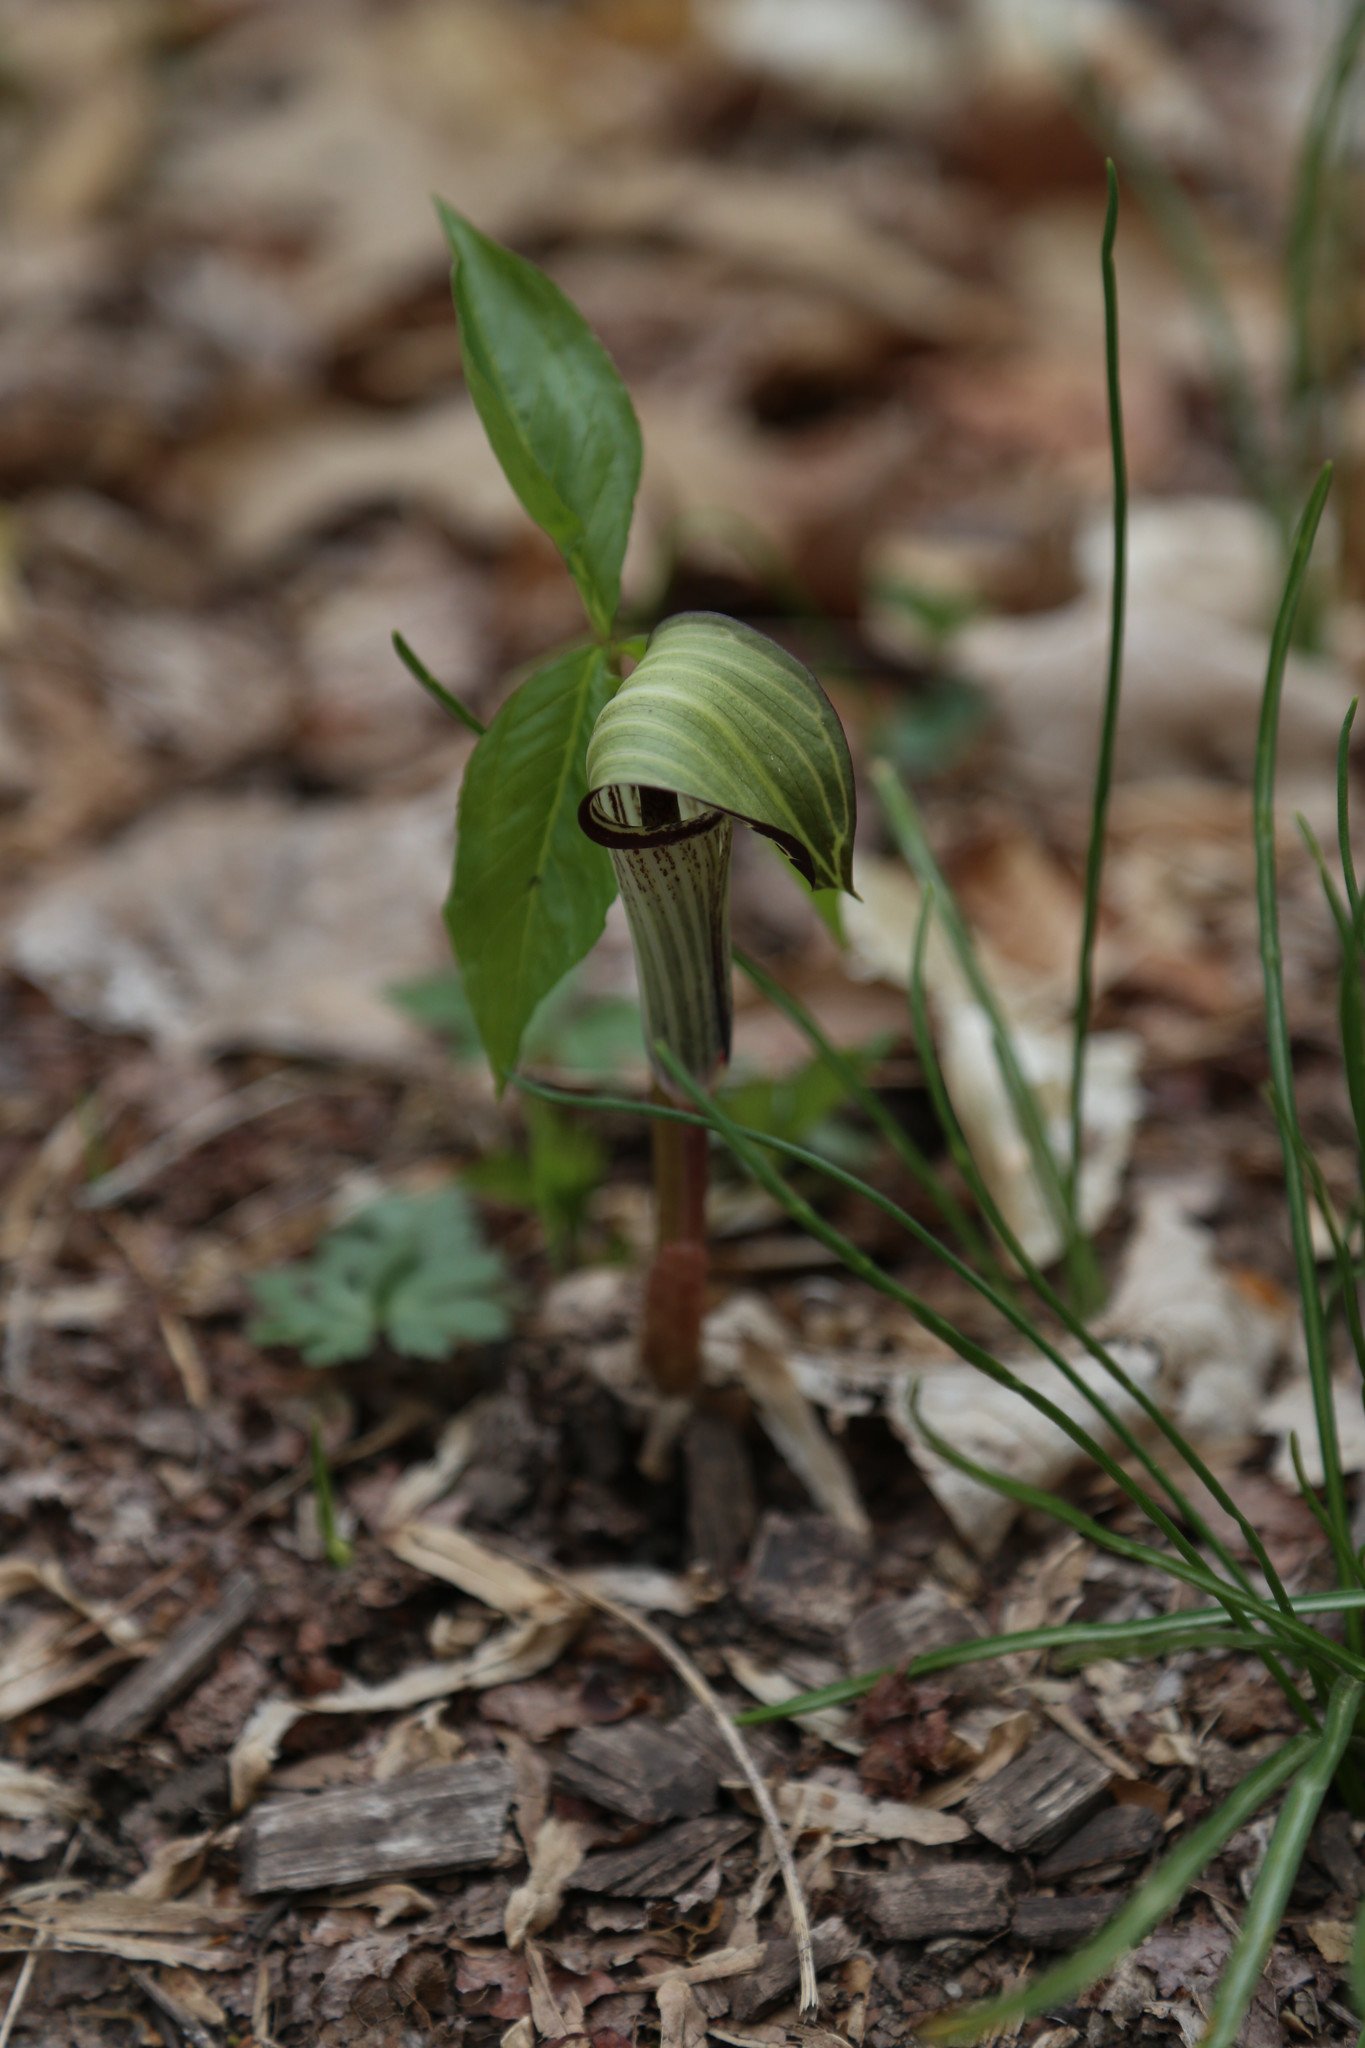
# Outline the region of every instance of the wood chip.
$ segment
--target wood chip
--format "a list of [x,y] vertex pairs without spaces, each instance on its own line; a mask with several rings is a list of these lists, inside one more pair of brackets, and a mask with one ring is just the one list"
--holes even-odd
[[183,1622],[151,1656],[134,1667],[86,1714],[80,1731],[87,1743],[115,1743],[139,1734],[155,1723],[164,1709],[206,1671],[223,1647],[244,1624],[255,1606],[259,1584],[251,1572],[241,1571],[229,1576],[214,1607]]
[[651,1720],[641,1718],[609,1728],[582,1729],[571,1736],[555,1771],[563,1789],[641,1822],[654,1823],[700,1815],[715,1806],[718,1789],[716,1774],[691,1745]]
[[1122,1892],[1106,1892],[1055,1896],[1038,1896],[1023,1900],[1016,1905],[1012,1920],[1012,1931],[1016,1937],[1034,1947],[1070,1950],[1096,1932],[1123,1904]]
[[866,1914],[881,1934],[895,1940],[925,1940],[946,1935],[987,1935],[1002,1931],[1009,1923],[1012,1874],[1008,1865],[995,1862],[959,1862],[927,1865],[922,1869],[868,1878],[859,1886],[858,1897]]
[[1121,1863],[1148,1853],[1162,1837],[1162,1826],[1159,1817],[1151,1808],[1134,1803],[1104,1808],[1066,1839],[1038,1866],[1036,1874],[1042,1883],[1113,1863]]
[[572,1879],[572,1888],[624,1897],[673,1897],[697,1881],[716,1859],[752,1832],[752,1824],[742,1816],[714,1815],[678,1823],[631,1847],[599,1852],[585,1859]]
[[503,1756],[491,1754],[421,1772],[383,1784],[354,1787],[262,1805],[250,1816],[241,1833],[242,1891],[248,1895],[367,1883],[375,1879],[492,1863],[499,1856],[514,1786],[513,1772]]
[[770,1513],[763,1518],[738,1596],[751,1613],[784,1634],[799,1640],[825,1643],[842,1635],[851,1621],[868,1571],[864,1545],[829,1518]]
[[928,1586],[912,1595],[888,1597],[870,1606],[855,1618],[844,1635],[849,1668],[857,1673],[902,1665],[911,1659],[978,1635],[981,1631],[968,1614],[942,1590]]
[[1100,1760],[1055,1727],[1045,1732],[1018,1757],[970,1794],[964,1805],[965,1815],[977,1832],[997,1846],[1014,1854],[1041,1854],[1054,1847],[1097,1809],[1108,1788],[1112,1775]]
[[690,1418],[684,1438],[690,1554],[723,1585],[728,1586],[747,1552],[753,1533],[755,1514],[752,1464],[742,1432],[729,1418],[716,1411],[700,1409]]
[[[730,1991],[730,2016],[742,2023],[756,2019],[795,1990],[798,1979],[798,1956],[795,1942],[785,1936],[769,1943],[761,1966],[736,1979]],[[858,1947],[857,1939],[841,1920],[833,1917],[812,1927],[812,1941],[816,1971],[825,1971],[846,1960]]]

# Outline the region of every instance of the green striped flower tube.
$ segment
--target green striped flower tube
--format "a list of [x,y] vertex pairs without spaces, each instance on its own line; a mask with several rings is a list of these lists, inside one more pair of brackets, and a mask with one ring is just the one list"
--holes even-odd
[[638,665],[597,719],[586,756],[589,789],[579,814],[584,831],[610,850],[632,937],[648,1047],[663,1044],[694,1079],[708,1083],[729,1056],[732,1008],[729,936],[729,867],[735,818],[777,841],[810,886],[850,889],[855,802],[848,748],[836,714],[818,681],[799,661],[764,636],[721,615],[697,613],[671,617],[655,631]]

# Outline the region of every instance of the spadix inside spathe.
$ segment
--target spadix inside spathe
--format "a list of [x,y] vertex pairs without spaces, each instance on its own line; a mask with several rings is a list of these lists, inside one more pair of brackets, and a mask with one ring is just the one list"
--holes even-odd
[[708,1081],[728,1056],[732,1009],[729,934],[729,868],[735,819],[776,840],[811,887],[850,889],[855,800],[849,752],[839,720],[818,681],[799,661],[762,635],[717,614],[681,614],[657,628],[635,670],[598,717],[587,749],[588,793],[579,811],[582,828],[611,853],[636,953],[647,1044],[662,1042],[696,1080]]

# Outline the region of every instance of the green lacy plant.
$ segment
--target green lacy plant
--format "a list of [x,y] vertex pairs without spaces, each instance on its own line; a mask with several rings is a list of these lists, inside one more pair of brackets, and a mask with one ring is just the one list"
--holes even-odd
[[292,1346],[310,1365],[324,1367],[368,1358],[382,1340],[402,1355],[434,1361],[445,1359],[461,1346],[491,1342],[507,1335],[511,1325],[508,1278],[502,1255],[485,1244],[475,1210],[460,1187],[450,1187],[428,1194],[384,1196],[329,1233],[308,1259],[256,1275],[251,1284],[258,1312],[248,1332],[254,1342]]
[[[623,636],[618,624],[621,573],[642,461],[639,427],[626,389],[602,346],[552,280],[443,205],[438,209],[454,260],[453,287],[466,385],[506,477],[525,509],[559,549],[582,602],[591,636],[558,652],[522,679],[485,731],[396,636],[398,653],[444,708],[479,735],[461,786],[455,870],[445,914],[474,1024],[501,1086],[514,1072],[535,1010],[596,942],[618,889],[632,935],[649,1051],[661,1096],[680,1100],[665,1050],[693,1085],[706,1088],[729,1058],[732,1005],[728,877],[735,820],[774,840],[813,891],[850,889],[855,805],[850,759],[840,723],[816,678],[784,649],[738,622],[709,613],[669,617],[644,642]],[[641,1356],[652,1382],[670,1394],[696,1391],[705,1282],[706,1137],[666,1125],[655,1132],[657,1246],[646,1294]]]
[[[930,1428],[912,1402],[924,1440],[948,1463],[1022,1507],[1044,1513],[1097,1546],[1199,1595],[1202,1604],[1136,1623],[1069,1623],[950,1646],[906,1665],[910,1680],[1015,1653],[1059,1654],[1070,1663],[1228,1648],[1257,1656],[1301,1726],[1160,1860],[1115,1917],[1076,1953],[991,2003],[922,2021],[916,2037],[945,2043],[998,2037],[1030,2017],[1068,2005],[1171,1913],[1233,1834],[1285,1794],[1203,2037],[1203,2048],[1232,2048],[1282,1919],[1316,1816],[1333,1783],[1354,1812],[1365,1810],[1365,1561],[1353,1545],[1332,1397],[1327,1314],[1338,1304],[1364,1381],[1365,1334],[1356,1300],[1365,1231],[1365,911],[1351,854],[1347,762],[1350,716],[1338,752],[1339,879],[1312,840],[1341,943],[1341,1042],[1361,1161],[1361,1196],[1338,1223],[1297,1119],[1279,933],[1274,808],[1276,748],[1284,670],[1313,542],[1331,481],[1324,469],[1300,518],[1270,648],[1257,744],[1253,808],[1258,910],[1272,1084],[1324,1483],[1319,1496],[1298,1466],[1303,1495],[1326,1535],[1336,1583],[1328,1592],[1290,1595],[1252,1519],[1183,1433],[1094,1332],[1073,1292],[1054,1286],[1010,1230],[953,1117],[928,1027],[923,961],[930,920],[937,918],[991,1019],[1001,1068],[1063,1217],[1072,1213],[1093,939],[1120,672],[1125,500],[1113,263],[1117,191],[1112,165],[1103,252],[1116,500],[1113,644],[1091,837],[1077,1020],[1071,1161],[1058,1160],[1029,1116],[1027,1084],[962,922],[948,900],[912,808],[889,768],[876,775],[892,828],[927,887],[910,972],[910,1006],[928,1083],[955,1161],[995,1243],[962,1255],[879,1189],[798,1144],[742,1126],[663,1050],[659,1056],[691,1110],[656,1105],[653,1116],[708,1127],[800,1226],[967,1363],[1034,1409],[1072,1442],[1146,1520],[1147,1540],[1117,1533],[1060,1495],[980,1468]],[[861,1249],[794,1186],[775,1160],[818,1174],[871,1203],[972,1288],[982,1302],[1060,1372],[1094,1417],[1094,1428],[1070,1414]],[[749,1724],[851,1702],[888,1674],[877,1670],[740,1717]],[[1331,1218],[1335,1271],[1331,1289],[1321,1287],[1310,1230],[1310,1194]],[[1048,1333],[1059,1325],[1126,1398],[1122,1412]],[[1354,1998],[1365,2017],[1365,1908],[1355,1943]],[[832,1064],[842,1060],[789,995],[781,1000]],[[879,1099],[840,1064],[851,1093],[885,1129]],[[1088,1283],[1071,1230],[1072,1283]],[[1335,1614],[1345,1617],[1342,1639],[1318,1625]],[[961,1242],[962,1219],[945,1216]],[[550,1099],[575,1099],[535,1084]]]

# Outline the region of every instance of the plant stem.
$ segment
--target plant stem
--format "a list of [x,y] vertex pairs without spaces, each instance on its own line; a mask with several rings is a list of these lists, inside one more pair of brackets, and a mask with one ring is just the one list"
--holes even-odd
[[[655,1254],[647,1280],[640,1353],[646,1376],[660,1394],[691,1399],[700,1391],[702,1374],[700,1341],[708,1270],[705,1219],[709,1138],[707,1128],[657,1120],[651,1126],[656,1213]],[[668,1099],[656,1088],[653,1100],[664,1104]]]

